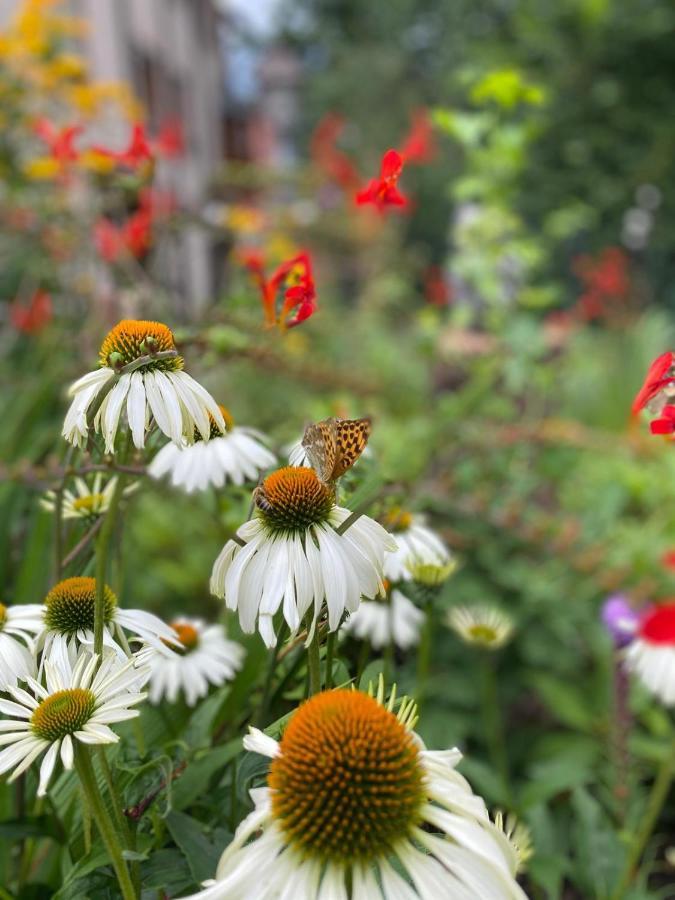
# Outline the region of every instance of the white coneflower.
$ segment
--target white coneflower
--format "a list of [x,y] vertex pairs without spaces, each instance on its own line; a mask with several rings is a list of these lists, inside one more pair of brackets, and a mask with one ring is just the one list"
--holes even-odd
[[[108,510],[117,482],[116,475],[110,478],[104,486],[103,481],[103,476],[100,472],[95,474],[91,487],[83,477],[77,477],[73,479],[74,491],[64,488],[61,504],[61,515],[63,519],[93,519],[104,514]],[[56,509],[57,495],[55,491],[48,491],[40,501],[41,508],[53,513]],[[127,495],[135,489],[136,485],[131,485],[123,490],[123,494]]]
[[0,690],[4,690],[34,675],[36,670],[35,658],[34,635],[42,629],[42,607],[36,604],[9,606],[0,603]]
[[210,685],[220,685],[233,678],[243,661],[244,651],[239,644],[226,639],[224,626],[216,624],[209,625],[200,619],[180,618],[170,623],[181,645],[168,655],[161,655],[153,651],[147,658],[150,669],[149,697],[151,702],[157,704],[165,697],[171,704],[176,701],[180,692],[184,694],[187,704],[191,706],[208,693]]
[[279,743],[254,728],[244,742],[247,749],[272,758],[266,787],[250,792],[256,807],[241,824],[219,862],[215,881],[193,897],[205,900],[271,900],[278,898],[317,900],[417,900],[526,900],[516,880],[517,856],[505,835],[491,822],[484,803],[455,768],[462,757],[458,750],[428,751],[413,730],[414,704],[405,702],[396,716],[391,701],[386,707],[371,696],[357,691],[335,690],[313,696],[294,713]]
[[353,613],[342,627],[343,631],[361,640],[368,641],[373,648],[380,649],[392,644],[403,650],[408,649],[419,642],[420,630],[425,614],[413,604],[401,591],[394,589],[388,591],[387,598],[382,600],[362,601],[357,611]]
[[442,540],[427,526],[422,516],[413,514],[401,509],[397,508],[390,511],[384,518],[385,525],[395,537],[398,548],[385,556],[384,571],[385,577],[391,581],[410,580],[412,576],[410,570],[410,565],[430,564],[439,566],[448,564],[451,558],[450,552]]
[[[96,580],[91,577],[71,577],[57,583],[47,594],[42,611],[42,627],[36,642],[44,658],[60,664],[71,658],[81,644],[93,649],[96,593]],[[104,612],[103,645],[122,657],[126,656],[127,640],[124,632],[128,631],[133,637],[165,654],[171,653],[167,644],[178,645],[178,641],[172,628],[155,615],[143,610],[119,608],[115,593],[106,585],[104,589]]]
[[261,473],[275,464],[276,458],[264,444],[265,436],[255,429],[235,425],[228,411],[220,406],[226,426],[225,434],[212,422],[211,439],[207,442],[202,441],[197,433],[193,444],[178,445],[169,443],[159,451],[148,468],[148,474],[157,479],[169,474],[171,484],[189,493],[206,490],[211,486],[220,488],[228,481],[240,486],[246,482],[256,482]]
[[276,645],[273,617],[280,607],[291,630],[296,630],[306,613],[311,616],[313,627],[326,602],[330,631],[338,628],[344,611],[355,612],[362,596],[373,598],[382,591],[382,568],[384,553],[395,546],[392,538],[378,523],[362,515],[341,535],[334,530],[350,516],[350,510],[336,506],[334,489],[318,479],[313,469],[302,467],[285,467],[269,475],[256,491],[256,517],[239,528],[238,538],[246,542],[243,547],[234,540],[228,541],[214,564],[211,580],[211,592],[225,600],[228,608],[238,610],[242,629],[249,634],[257,626],[268,648]]
[[638,677],[648,690],[654,694],[667,706],[675,706],[675,601],[652,606],[640,615],[632,642],[625,652],[625,659],[628,666]]
[[510,639],[513,633],[514,627],[512,620],[498,609],[486,606],[474,606],[470,607],[454,607],[447,614],[447,623],[460,637],[466,643],[476,645],[489,650],[495,650],[505,645]]
[[45,794],[59,755],[65,768],[72,769],[74,760],[74,741],[86,744],[102,744],[118,742],[119,738],[108,726],[138,716],[138,710],[129,709],[147,696],[136,689],[148,674],[136,667],[134,658],[122,665],[113,655],[108,656],[97,670],[98,657],[82,650],[73,667],[53,664],[48,661],[45,665],[46,688],[32,678],[28,679],[28,689],[9,688],[12,700],[0,699],[0,710],[7,718],[0,720],[0,745],[8,745],[0,753],[0,775],[13,770],[9,781],[13,781],[33,763],[43,752],[47,751],[40,767],[38,797]]
[[[168,327],[158,322],[123,320],[106,335],[99,352],[100,368],[83,376],[70,387],[69,394],[73,399],[66,416],[62,432],[65,439],[75,446],[85,446],[89,436],[88,413],[98,394],[113,379],[117,379],[111,390],[107,393],[94,417],[93,428],[104,435],[106,453],[113,453],[115,440],[124,404],[134,446],[144,448],[146,432],[152,416],[158,428],[177,444],[194,441],[195,428],[205,441],[209,439],[211,430],[210,415],[222,432],[225,424],[218,406],[208,392],[183,370],[183,357],[164,355],[176,351],[173,334]],[[120,369],[143,357],[158,355],[136,370],[117,377]]]

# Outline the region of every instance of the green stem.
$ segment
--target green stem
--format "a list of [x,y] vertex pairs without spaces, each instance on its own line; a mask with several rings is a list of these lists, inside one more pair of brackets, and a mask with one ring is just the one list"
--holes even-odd
[[132,883],[127,866],[122,855],[123,851],[115,828],[111,820],[104,801],[99,789],[88,748],[79,745],[76,749],[76,765],[79,778],[85,792],[98,829],[109,855],[117,877],[123,900],[136,900],[137,896]]
[[425,620],[422,627],[418,649],[417,670],[417,685],[416,694],[418,702],[421,705],[424,701],[428,686],[431,663],[434,624],[433,607],[433,602],[427,602],[425,612]]
[[315,626],[312,639],[307,649],[308,655],[308,673],[309,677],[308,688],[308,697],[315,695],[321,691],[320,652],[318,626]]
[[231,773],[231,791],[230,830],[234,833],[237,823],[237,777],[238,767],[237,758],[235,757],[232,762]]
[[642,854],[652,834],[669,793],[675,773],[675,742],[662,761],[653,784],[643,816],[639,826],[632,839],[620,878],[616,888],[611,896],[611,900],[622,900],[631,885]]
[[326,644],[326,665],[325,690],[331,690],[333,686],[333,665],[335,646],[338,631],[328,632]]
[[74,449],[71,445],[67,450],[64,460],[64,472],[60,483],[56,490],[54,510],[55,532],[55,558],[56,580],[61,579],[61,573],[64,567],[63,558],[63,495],[66,481],[69,475],[71,461],[74,453]]
[[509,805],[512,809],[509,769],[503,725],[498,696],[496,675],[494,661],[492,657],[488,655],[491,651],[480,651],[481,702],[486,743],[492,764],[501,777]]
[[371,648],[369,642],[366,640],[362,640],[357,663],[357,668],[355,681],[357,686],[360,684],[360,681],[369,659],[371,652]]
[[96,589],[94,625],[94,652],[100,656],[103,648],[103,635],[105,611],[105,604],[104,599],[107,573],[108,553],[115,522],[117,510],[122,496],[124,476],[119,473],[107,512],[96,543],[96,567],[95,571]]
[[[129,821],[123,812],[123,803],[115,785],[111,768],[107,756],[105,746],[99,744],[98,751],[100,761],[111,803],[116,826],[125,848],[136,851],[136,836],[134,830],[129,826]],[[140,872],[138,862],[134,861],[130,866],[132,878],[136,892],[140,894]]]

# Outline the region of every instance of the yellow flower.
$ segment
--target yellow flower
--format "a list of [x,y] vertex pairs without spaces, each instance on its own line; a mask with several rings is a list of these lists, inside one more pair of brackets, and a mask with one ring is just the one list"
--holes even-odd
[[87,149],[82,152],[79,159],[80,165],[86,170],[99,174],[108,174],[114,170],[116,166],[115,160],[108,156],[93,149]]
[[60,173],[61,167],[59,161],[51,157],[37,157],[24,163],[24,174],[31,180],[39,181],[46,180],[52,180]]

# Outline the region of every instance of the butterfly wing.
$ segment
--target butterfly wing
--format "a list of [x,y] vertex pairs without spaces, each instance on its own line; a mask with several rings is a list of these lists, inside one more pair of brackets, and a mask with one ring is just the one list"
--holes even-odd
[[336,420],[336,437],[337,453],[331,476],[331,481],[339,478],[353,465],[360,456],[365,448],[371,432],[371,420],[368,416],[357,420]]
[[302,442],[310,464],[321,481],[326,482],[333,480],[337,453],[337,421],[334,417],[323,421],[311,424],[306,427]]

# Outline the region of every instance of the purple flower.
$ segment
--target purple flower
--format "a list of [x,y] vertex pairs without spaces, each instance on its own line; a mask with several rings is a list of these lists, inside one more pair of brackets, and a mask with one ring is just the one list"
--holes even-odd
[[639,614],[633,608],[625,595],[617,594],[607,598],[602,607],[602,621],[617,648],[623,648],[632,642],[635,634],[639,619]]

